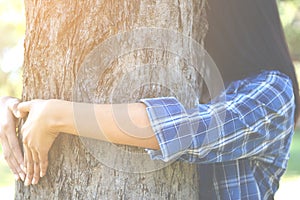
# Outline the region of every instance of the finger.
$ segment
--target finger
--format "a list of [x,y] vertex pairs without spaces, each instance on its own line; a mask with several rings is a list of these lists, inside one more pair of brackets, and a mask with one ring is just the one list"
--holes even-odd
[[15,126],[10,124],[5,131],[3,143],[5,144],[3,145],[8,145],[6,149],[13,153],[13,155],[16,160],[17,164],[16,168],[18,172],[23,172],[21,176],[21,177],[23,181],[25,176],[25,171],[23,171],[21,165],[22,167],[23,161],[23,157],[18,139],[17,140],[17,136]]
[[22,154],[19,142],[16,136],[16,134],[10,134],[8,135],[7,136],[7,137],[10,148],[12,151],[19,167],[21,170],[22,171],[25,173],[25,171],[23,171],[21,166],[23,165],[24,161],[23,154]]
[[24,162],[22,166],[23,172],[24,170],[26,174],[27,171],[27,165],[28,161],[25,151],[25,145],[23,145],[24,153]]
[[48,152],[41,152],[39,153],[40,167],[40,177],[41,177],[45,176],[47,171],[48,165]]
[[15,158],[11,148],[10,148],[6,137],[3,137],[1,140],[2,144],[2,148],[4,156],[5,159],[9,167],[13,173],[15,177],[16,180],[19,180],[20,177],[23,181],[25,176],[25,175],[20,166]]
[[31,151],[26,144],[25,146],[24,144],[24,148],[25,156],[24,156],[26,159],[26,177],[24,185],[27,186],[29,186],[32,182],[33,175],[34,171],[34,167],[33,160],[32,156]]
[[20,114],[22,118],[26,116],[26,112],[27,114],[31,109],[32,102],[30,101],[26,102],[22,102],[18,104],[17,108],[20,113],[18,114]]
[[33,175],[32,184],[37,184],[39,180],[40,176],[40,170],[39,157],[37,152],[31,149],[32,156],[34,165],[34,171]]
[[20,100],[15,98],[10,98],[12,99],[9,99],[8,103],[8,107],[12,113],[13,113],[16,118],[20,118],[20,112],[18,110],[18,105],[20,102]]
[[19,174],[15,168],[14,169],[14,164],[13,160],[9,160],[7,161],[6,161],[13,174],[16,181],[22,180],[21,176]]

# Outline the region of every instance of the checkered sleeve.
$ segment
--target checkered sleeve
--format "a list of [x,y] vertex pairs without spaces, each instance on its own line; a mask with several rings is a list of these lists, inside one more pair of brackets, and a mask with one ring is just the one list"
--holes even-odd
[[176,98],[172,97],[168,97],[164,98],[144,99],[140,100],[147,105],[147,113],[148,113],[152,128],[156,135],[156,137],[160,146],[160,150],[156,151],[148,150],[152,158],[163,159],[161,160],[168,161],[177,158],[183,154],[190,146],[192,142],[192,129],[190,119],[183,106]]
[[147,111],[150,121],[152,127],[161,149],[157,151],[151,150],[147,150],[152,159],[160,159],[164,161],[180,158],[189,162],[206,163],[215,163],[235,160],[248,157],[258,157],[269,163],[271,162],[280,165],[284,165],[283,161],[288,159],[286,140],[293,131],[294,123],[293,119],[295,106],[291,80],[285,75],[277,71],[266,71],[256,76],[234,82],[227,87],[224,93],[224,98],[216,98],[217,100],[207,104],[199,104],[196,109],[186,110],[182,104],[174,97],[166,97],[140,100],[147,105]]

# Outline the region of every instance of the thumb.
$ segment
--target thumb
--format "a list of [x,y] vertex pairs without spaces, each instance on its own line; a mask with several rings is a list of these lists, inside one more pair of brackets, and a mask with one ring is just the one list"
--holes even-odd
[[19,118],[18,104],[20,103],[20,100],[16,98],[13,98],[9,99],[8,103],[8,107],[12,113],[13,113],[16,118]]
[[18,109],[17,113],[19,116],[19,118],[24,118],[31,109],[32,103],[31,101],[26,101],[28,102],[22,102],[18,104],[17,109]]

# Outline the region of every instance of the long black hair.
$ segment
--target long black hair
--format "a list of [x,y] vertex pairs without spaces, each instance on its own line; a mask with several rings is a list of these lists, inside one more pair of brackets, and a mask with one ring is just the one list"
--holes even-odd
[[239,0],[208,0],[207,13],[209,28],[205,41],[205,48],[218,66],[225,83],[240,79],[259,73],[263,70],[277,70],[289,76],[293,83],[293,87],[296,103],[295,122],[298,116],[299,100],[299,89],[294,67],[292,60],[289,53],[278,11],[276,0],[247,0],[243,1]]

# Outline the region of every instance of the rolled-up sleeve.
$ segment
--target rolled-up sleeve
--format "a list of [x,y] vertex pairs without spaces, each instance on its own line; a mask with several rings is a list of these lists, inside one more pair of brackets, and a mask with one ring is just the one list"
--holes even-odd
[[295,106],[292,83],[289,77],[277,71],[266,71],[256,76],[234,82],[227,87],[224,93],[224,98],[216,98],[217,100],[207,104],[200,104],[194,109],[186,110],[182,104],[174,97],[166,97],[147,99],[142,99],[141,102],[145,103],[147,107],[147,111],[150,121],[152,127],[160,146],[160,150],[147,150],[152,159],[160,159],[164,161],[169,161],[178,158],[191,162],[204,163],[212,163],[229,161],[249,157],[258,157],[268,162],[282,164],[285,159],[287,160],[290,137],[293,132],[294,124],[294,112]]
[[165,97],[167,98],[142,99],[141,101],[145,103],[147,107],[147,111],[151,124],[152,128],[156,135],[156,137],[160,146],[160,150],[156,151],[148,150],[152,158],[163,159],[161,160],[168,161],[177,158],[183,154],[191,146],[192,140],[192,128],[189,116],[182,104],[174,97]]

